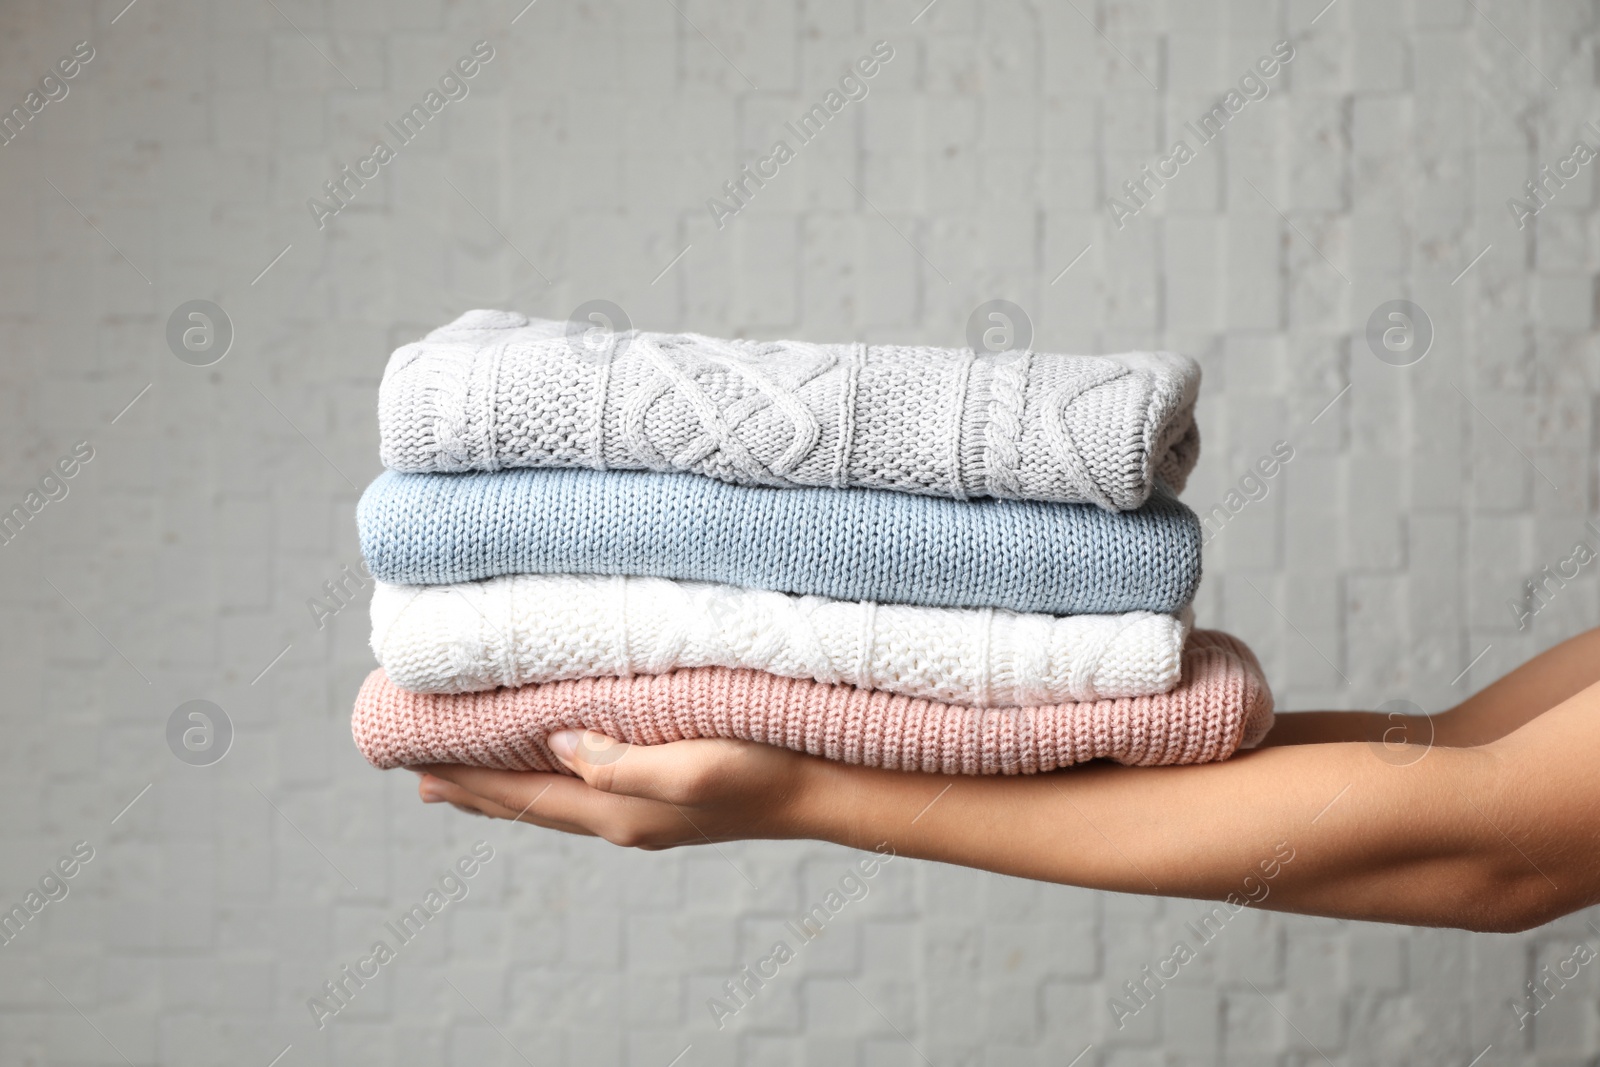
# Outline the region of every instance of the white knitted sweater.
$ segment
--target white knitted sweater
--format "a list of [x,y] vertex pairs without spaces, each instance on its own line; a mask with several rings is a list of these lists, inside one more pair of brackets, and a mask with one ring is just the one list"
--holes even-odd
[[583,677],[665,673],[679,667],[715,666],[745,668],[975,706],[1025,706],[1161,693],[1178,683],[1181,652],[1192,619],[1148,612],[1057,617],[989,609],[947,609],[830,600],[714,584],[645,577],[515,575],[455,585],[405,586],[377,583],[371,604],[373,652],[394,683],[405,690],[428,693],[457,693]]
[[981,356],[969,349],[724,340],[691,334],[615,333],[567,337],[568,324],[497,311],[474,311],[393,353],[383,377],[379,399],[380,455],[386,467],[416,472],[542,467],[690,471],[738,484],[878,488],[961,499],[985,496],[1092,504],[1121,512],[1143,504],[1157,479],[1180,491],[1198,456],[1199,438],[1193,415],[1201,371],[1193,359],[1164,351],[1088,356],[1017,352]]

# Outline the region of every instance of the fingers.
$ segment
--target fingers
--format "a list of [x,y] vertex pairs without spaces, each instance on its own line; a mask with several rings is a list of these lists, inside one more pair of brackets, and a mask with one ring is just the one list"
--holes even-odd
[[691,739],[650,746],[621,743],[597,732],[560,731],[548,739],[553,754],[579,777],[550,773],[506,771],[455,765],[429,765],[412,768],[428,776],[420,787],[422,793],[496,817],[598,836],[617,844],[645,848],[770,835],[771,826],[796,782],[802,756],[758,743],[715,739]]
[[542,774],[535,771],[496,771],[478,766],[462,766],[442,763],[414,768],[423,775],[417,789],[423,800],[442,800],[455,805],[467,805],[497,819],[526,822],[575,833],[595,833],[587,827],[586,810],[593,816],[592,805],[584,805],[584,800],[595,791],[565,774]]
[[423,803],[446,803],[458,811],[476,816],[487,816],[491,819],[504,819],[508,822],[528,822],[548,830],[560,830],[564,833],[580,833],[586,837],[595,837],[595,833],[584,825],[555,818],[526,806],[516,809],[507,807],[433,774],[424,774],[417,787]]
[[527,822],[557,830],[603,838],[615,844],[646,849],[657,849],[706,839],[690,827],[677,807],[651,800],[607,794],[569,777],[550,774],[498,771],[451,765],[435,765],[415,769],[425,773],[418,791],[425,797],[463,806],[497,818]]
[[523,813],[549,814],[555,802],[570,794],[589,792],[583,783],[564,775],[549,773],[508,771],[449,764],[422,765],[413,769],[425,774],[424,786],[428,778],[452,784],[510,813],[508,819]]

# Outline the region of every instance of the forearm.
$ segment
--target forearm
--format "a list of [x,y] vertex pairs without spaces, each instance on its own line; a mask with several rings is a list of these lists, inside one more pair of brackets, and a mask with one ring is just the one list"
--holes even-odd
[[1264,747],[1320,743],[1362,741],[1444,747],[1462,747],[1486,744],[1505,737],[1550,709],[1572,697],[1600,679],[1600,628],[1578,635],[1542,653],[1453,708],[1432,716],[1407,716],[1374,711],[1307,711],[1280,714]]
[[1581,633],[1549,649],[1511,671],[1441,717],[1449,720],[1451,737],[1459,744],[1482,744],[1502,738],[1600,682],[1600,627]]
[[[1359,919],[1487,928],[1521,924],[1517,916],[1543,906],[1547,887],[1483,815],[1474,817],[1461,783],[1497,781],[1496,756],[1481,750],[1435,751],[1415,766],[1397,766],[1377,758],[1365,743],[1267,749],[1219,764],[1168,768],[1085,767],[1048,775],[996,779],[936,777],[813,763],[795,811],[794,834],[870,849],[886,841],[897,853],[1089,888],[1220,900],[1235,895],[1272,909]],[[1264,879],[1264,865],[1277,857],[1272,876]],[[1493,796],[1484,795],[1478,806],[1495,808]]]
[[[1515,709],[1493,709],[1503,713],[1495,714],[1481,706],[1469,709],[1465,705],[1433,716],[1376,711],[1319,711],[1279,712],[1273,728],[1260,747],[1268,748],[1294,745],[1357,742],[1381,744],[1393,752],[1394,762],[1407,762],[1408,757],[1402,746],[1417,746],[1419,752],[1432,747],[1460,748],[1480,745],[1499,739],[1523,725],[1530,716],[1524,715],[1520,706]],[[1541,711],[1553,705],[1545,704]]]

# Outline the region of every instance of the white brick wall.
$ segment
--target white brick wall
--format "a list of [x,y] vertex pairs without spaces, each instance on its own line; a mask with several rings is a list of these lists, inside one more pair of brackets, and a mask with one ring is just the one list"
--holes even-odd
[[[362,603],[317,629],[305,602],[357,557],[351,513],[358,487],[377,472],[373,390],[390,347],[472,306],[506,306],[559,317],[587,298],[613,299],[646,328],[961,344],[971,308],[1000,296],[1029,308],[1042,348],[1176,347],[1203,359],[1205,454],[1186,499],[1208,508],[1279,438],[1296,458],[1208,547],[1200,619],[1236,631],[1260,651],[1284,707],[1357,707],[1403,698],[1437,710],[1572,632],[1600,623],[1594,574],[1586,572],[1519,633],[1509,602],[1537,569],[1567,556],[1594,515],[1595,164],[1520,233],[1505,202],[1598,119],[1593,0],[1082,0],[1034,5],[1009,0],[575,3],[559,0],[298,0],[16,0],[0,12],[0,107],[11,108],[80,39],[97,55],[0,155],[0,503],[8,507],[80,439],[96,456],[0,555],[0,666],[7,725],[0,901],[11,903],[78,839],[97,855],[0,956],[0,1062],[104,1064],[630,1063],[687,1064],[1578,1064],[1600,1055],[1596,971],[1588,970],[1524,1031],[1509,1004],[1537,967],[1600,937],[1581,914],[1524,937],[1477,936],[1245,913],[1122,1031],[1105,1002],[1205,909],[897,861],[720,1034],[704,1005],[851,861],[836,847],[770,843],[648,856],[421,807],[408,775],[370,772],[349,743],[346,710],[369,663]],[[470,892],[319,1033],[305,1003],[480,836],[498,849]],[[1286,71],[1119,231],[1104,204],[1281,37],[1298,49]],[[720,231],[704,204],[880,38],[896,55],[856,101]],[[496,58],[320,232],[306,201],[484,36]],[[1394,298],[1419,302],[1434,324],[1433,351],[1409,368],[1378,362],[1364,340],[1369,313]],[[167,716],[196,697],[219,703],[234,724],[232,751],[212,767],[184,766],[166,748]],[[236,330],[226,359],[194,368],[167,351],[167,315],[192,298],[220,303]]]

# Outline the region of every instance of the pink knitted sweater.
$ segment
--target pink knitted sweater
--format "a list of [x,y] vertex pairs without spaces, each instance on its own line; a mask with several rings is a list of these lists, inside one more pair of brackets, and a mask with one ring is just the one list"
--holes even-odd
[[370,674],[357,697],[352,726],[357,746],[371,763],[383,769],[426,763],[453,763],[514,770],[565,771],[546,746],[546,735],[564,728],[593,728],[620,740],[649,745],[690,738],[721,737],[765,742],[839,761],[892,769],[971,774],[1037,773],[1101,757],[1132,765],[1188,764],[1219,760],[1260,741],[1273,722],[1272,699],[1258,662],[1245,644],[1224,633],[1196,630],[1185,647],[1179,686],[1164,694],[1032,707],[980,709],[749,670],[714,667],[683,669],[661,675],[580,679],[462,694],[417,694],[401,690],[379,669]]

